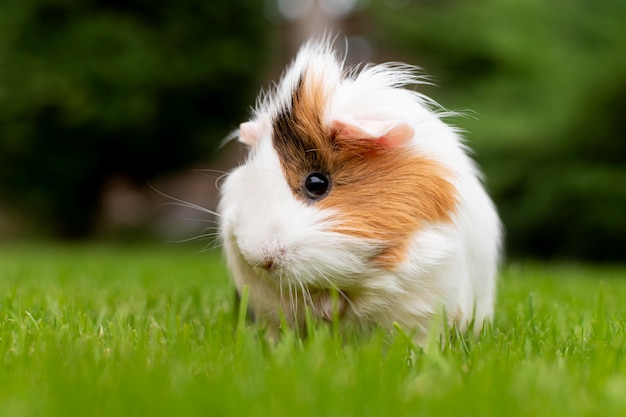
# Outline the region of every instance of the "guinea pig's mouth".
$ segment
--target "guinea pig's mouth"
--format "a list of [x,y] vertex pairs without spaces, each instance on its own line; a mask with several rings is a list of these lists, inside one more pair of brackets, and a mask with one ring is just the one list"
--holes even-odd
[[352,304],[349,294],[345,291],[334,287],[323,286],[318,284],[304,283],[297,280],[286,271],[279,260],[270,257],[264,258],[262,262],[253,262],[245,261],[267,282],[272,283],[280,293],[282,298],[288,299],[295,297],[303,301],[305,306],[311,309],[315,316],[327,321],[332,321],[336,318],[341,318]]

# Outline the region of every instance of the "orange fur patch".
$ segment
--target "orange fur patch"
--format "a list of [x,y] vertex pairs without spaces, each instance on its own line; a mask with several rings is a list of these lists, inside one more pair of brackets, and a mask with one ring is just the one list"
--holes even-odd
[[[383,243],[382,251],[371,261],[379,267],[391,269],[404,259],[411,236],[425,223],[450,222],[456,203],[456,192],[451,182],[448,170],[436,161],[417,155],[414,150],[404,147],[388,147],[385,140],[356,139],[342,139],[328,127],[323,125],[326,97],[322,79],[305,73],[292,94],[291,106],[286,108],[275,117],[273,141],[289,186],[296,196],[323,209],[331,209],[337,212],[332,231],[361,238],[376,240]],[[329,194],[319,201],[312,201],[307,198],[303,180],[312,172],[322,172],[330,176],[332,184]]]
[[412,235],[425,222],[432,223],[449,222],[456,203],[456,194],[453,186],[446,178],[447,171],[438,163],[415,155],[406,149],[388,149],[374,156],[359,158],[349,154],[336,155],[341,169],[331,174],[335,187],[327,197],[318,203],[321,208],[332,208],[338,212],[338,224],[334,230],[341,233],[384,242],[386,247],[375,259],[376,263],[383,267],[390,268],[403,260]]

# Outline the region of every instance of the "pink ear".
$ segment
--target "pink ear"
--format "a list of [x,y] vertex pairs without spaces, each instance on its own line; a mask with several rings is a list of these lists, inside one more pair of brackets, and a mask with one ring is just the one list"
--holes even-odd
[[241,142],[250,146],[254,145],[258,140],[260,136],[261,132],[260,131],[260,127],[258,123],[253,121],[249,121],[240,124],[239,133],[239,139]]
[[331,120],[331,128],[335,131],[338,138],[347,140],[366,139],[374,140],[385,146],[392,147],[398,147],[407,144],[414,137],[414,129],[408,124],[403,122],[399,123],[391,121],[365,120],[360,120],[354,119],[348,116],[342,116]]

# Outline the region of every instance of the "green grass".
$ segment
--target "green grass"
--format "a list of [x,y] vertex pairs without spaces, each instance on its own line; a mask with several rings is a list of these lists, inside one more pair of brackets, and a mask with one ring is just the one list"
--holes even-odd
[[451,337],[440,345],[436,340],[424,350],[414,348],[405,337],[379,334],[365,340],[341,340],[328,328],[317,329],[305,342],[288,333],[277,345],[267,346],[253,325],[238,327],[233,312],[233,294],[219,253],[192,254],[192,249],[169,247],[45,246],[3,246],[0,250],[0,416],[191,416],[518,416],[626,416],[626,360],[625,356],[626,268],[565,265],[517,264],[506,267],[502,274],[495,323],[480,339]]

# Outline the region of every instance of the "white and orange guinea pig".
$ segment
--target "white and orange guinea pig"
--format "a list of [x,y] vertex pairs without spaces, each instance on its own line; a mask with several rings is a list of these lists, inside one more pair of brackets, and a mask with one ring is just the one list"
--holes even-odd
[[250,147],[246,162],[231,172],[221,187],[220,230],[227,262],[238,292],[249,286],[249,305],[256,319],[275,330],[284,322],[298,329],[304,325],[306,313],[318,320],[338,319],[341,328],[364,331],[378,327],[393,328],[395,323],[424,341],[433,317],[443,317],[464,330],[472,321],[476,330],[493,315],[497,268],[500,256],[501,230],[498,214],[482,185],[478,169],[466,153],[458,132],[444,123],[429,99],[403,86],[421,83],[412,66],[389,64],[345,68],[327,39],[306,42],[273,90],[261,94],[250,120],[240,125],[238,139]]

